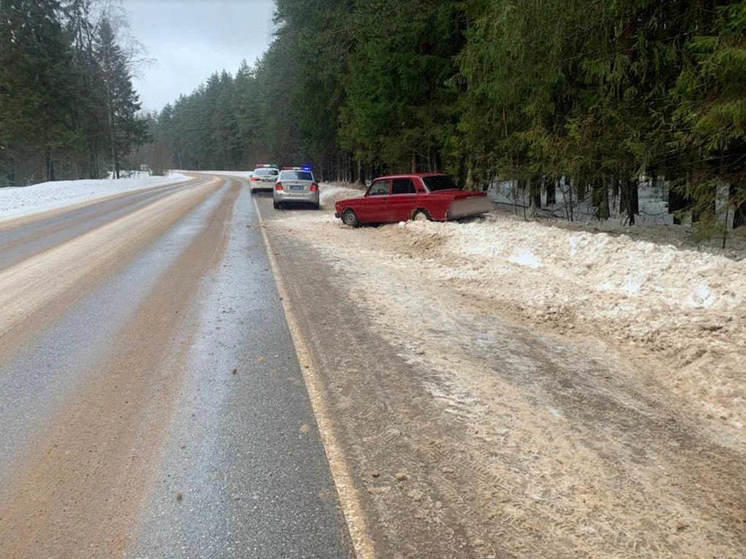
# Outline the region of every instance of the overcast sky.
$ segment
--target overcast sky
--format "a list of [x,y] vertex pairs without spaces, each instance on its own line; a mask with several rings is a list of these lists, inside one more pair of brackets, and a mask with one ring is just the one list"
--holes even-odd
[[271,39],[274,4],[272,0],[123,0],[123,6],[127,13],[132,35],[146,48],[147,54],[154,62],[141,68],[133,82],[140,96],[144,110],[159,110],[166,104],[173,101],[181,94],[189,94],[215,71],[225,69],[234,74],[244,58],[251,65],[267,48]]

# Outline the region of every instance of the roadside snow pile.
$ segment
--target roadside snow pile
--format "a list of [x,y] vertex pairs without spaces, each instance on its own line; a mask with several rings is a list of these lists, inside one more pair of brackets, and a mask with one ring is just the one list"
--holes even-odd
[[650,367],[656,367],[655,377],[665,386],[698,407],[707,419],[743,432],[746,421],[746,262],[716,255],[604,233],[592,233],[493,215],[467,223],[410,222],[376,228],[349,229],[327,216],[299,216],[288,219],[286,223],[333,258],[354,262],[355,269],[408,267],[416,266],[423,282],[441,289],[443,299],[460,292],[472,295],[482,303],[485,313],[503,311],[567,334],[598,336],[653,358]]
[[403,248],[409,256],[417,256],[416,246],[425,238],[435,236],[440,239],[437,250],[426,255],[437,260],[427,273],[507,306],[532,319],[567,331],[580,330],[654,351],[673,366],[657,375],[667,386],[704,405],[706,414],[742,429],[746,423],[746,381],[743,365],[746,360],[746,261],[736,261],[720,256],[601,233],[577,232],[515,219],[489,219],[468,223],[408,223],[404,228],[388,227],[381,232],[387,243]]
[[582,287],[587,293],[600,292],[626,297],[644,297],[644,303],[686,308],[709,308],[734,311],[746,302],[746,262],[737,262],[724,257],[696,251],[682,250],[672,246],[632,240],[624,236],[615,236],[603,233],[574,232],[537,223],[510,219],[488,220],[465,224],[449,223],[407,223],[408,234],[425,235],[436,232],[447,239],[442,248],[444,255],[465,255],[481,265],[494,268],[504,266],[504,260],[530,268],[547,268],[541,272]]
[[332,210],[335,203],[340,200],[359,197],[364,194],[364,190],[345,185],[330,183],[322,183],[320,186],[320,202],[322,206],[327,206]]
[[509,261],[519,265],[526,266],[532,268],[539,268],[543,266],[542,262],[537,258],[531,250],[521,249],[521,250],[512,254],[508,259]]
[[53,181],[22,187],[6,187],[0,188],[0,219],[22,216],[58,208],[92,199],[134,190],[179,182],[190,178],[181,174],[172,174],[166,177],[144,175],[113,180],[109,179],[93,180]]

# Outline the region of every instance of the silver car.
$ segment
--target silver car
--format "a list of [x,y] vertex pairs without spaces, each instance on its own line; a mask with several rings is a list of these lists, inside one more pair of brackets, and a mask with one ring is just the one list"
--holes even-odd
[[256,167],[250,177],[250,189],[252,193],[256,190],[261,189],[273,189],[280,171],[275,167],[267,166]]
[[280,171],[273,193],[273,204],[275,209],[279,209],[289,204],[301,204],[310,205],[318,210],[320,202],[319,193],[319,188],[311,171],[303,168],[293,168]]

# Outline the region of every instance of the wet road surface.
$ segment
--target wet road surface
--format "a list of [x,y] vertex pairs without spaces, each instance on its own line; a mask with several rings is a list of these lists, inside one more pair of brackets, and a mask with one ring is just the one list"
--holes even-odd
[[0,557],[350,557],[349,538],[260,233],[257,216],[244,180],[202,175],[184,183],[111,197],[103,201],[0,223]]

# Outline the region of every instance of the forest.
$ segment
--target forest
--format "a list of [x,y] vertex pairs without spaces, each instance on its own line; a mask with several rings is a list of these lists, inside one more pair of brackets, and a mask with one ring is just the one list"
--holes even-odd
[[[137,100],[129,84],[126,64],[104,60],[108,51],[118,58],[101,22],[93,25],[84,12],[89,0],[52,1],[0,0],[2,43],[0,60],[0,173],[17,183],[27,179],[29,161],[41,160],[52,179],[64,163],[66,174],[95,175],[128,156],[131,164],[147,163],[152,169],[250,169],[259,161],[312,165],[323,180],[360,181],[388,172],[441,170],[454,174],[465,188],[480,189],[498,179],[515,181],[533,206],[561,196],[592,201],[598,219],[609,217],[611,203],[634,224],[640,180],[669,184],[669,207],[717,228],[724,210],[730,227],[744,224],[746,213],[746,2],[717,0],[333,0],[276,0],[273,40],[262,58],[232,72],[219,70],[193,92],[178,98],[158,113],[137,116]],[[30,6],[36,23],[16,23],[13,6]],[[19,26],[39,25],[45,38],[32,44]],[[27,77],[30,66],[42,69],[41,76]]]
[[162,166],[211,169],[248,168],[258,161],[313,164],[323,179],[356,181],[387,172],[444,170],[454,174],[467,188],[480,188],[496,178],[515,179],[535,203],[554,197],[560,176],[577,198],[591,196],[600,220],[608,216],[611,197],[634,224],[640,177],[670,182],[670,210],[691,210],[699,220],[714,219],[717,198],[726,199],[734,227],[743,223],[746,179],[746,3],[711,0],[476,0],[454,1],[430,0],[277,0],[275,38],[264,56],[253,65],[243,64],[234,75],[219,71],[193,93],[181,97],[150,120]]
[[119,42],[117,33],[125,22],[120,13],[108,4],[91,0],[0,0],[0,186],[17,185],[66,178],[99,178],[110,172],[117,177],[122,169],[132,165],[126,160],[135,147],[148,140],[148,127],[132,84],[133,53]]

